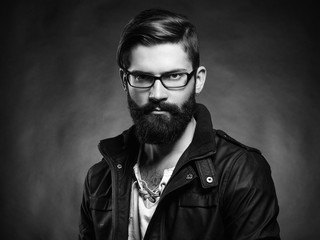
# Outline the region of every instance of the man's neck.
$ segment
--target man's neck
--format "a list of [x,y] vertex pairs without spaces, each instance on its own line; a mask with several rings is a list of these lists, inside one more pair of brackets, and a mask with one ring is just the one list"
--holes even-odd
[[196,125],[196,121],[193,117],[178,140],[175,143],[157,145],[155,144],[145,144],[143,153],[144,157],[143,156],[144,161],[142,164],[146,167],[154,167],[162,169],[170,168],[175,166],[178,160],[182,154],[192,141]]

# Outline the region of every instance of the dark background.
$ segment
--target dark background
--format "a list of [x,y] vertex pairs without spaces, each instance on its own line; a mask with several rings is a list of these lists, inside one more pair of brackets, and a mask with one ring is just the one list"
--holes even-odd
[[14,1],[1,6],[1,101],[1,196],[0,200],[1,218],[1,239],[42,239],[49,240],[76,239],[83,181],[89,166],[102,159],[96,147],[100,139],[117,135],[132,124],[127,110],[126,99],[119,80],[115,56],[119,36],[125,23],[141,10],[152,7],[161,7],[186,14],[197,27],[200,39],[202,62],[208,69],[206,86],[198,101],[204,103],[212,113],[215,128],[223,129],[235,138],[262,151],[270,163],[280,205],[279,220],[283,239],[300,240],[304,239],[313,240],[320,239],[319,227],[320,217],[319,195],[320,177],[319,124],[320,120],[317,75],[317,43],[316,7],[307,1],[294,2],[274,1],[156,1],[91,1],[34,0],[30,1]]

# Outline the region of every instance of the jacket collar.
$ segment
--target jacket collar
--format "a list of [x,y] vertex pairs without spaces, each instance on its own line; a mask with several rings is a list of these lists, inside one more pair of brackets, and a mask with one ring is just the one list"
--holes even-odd
[[197,104],[195,115],[195,120],[196,118],[197,123],[193,139],[190,145],[189,156],[191,158],[196,158],[207,154],[210,152],[216,152],[215,135],[215,131],[213,131],[213,128],[210,114],[208,110],[205,106],[201,104]]
[[100,141],[99,145],[99,149],[103,156],[105,157],[109,157],[115,164],[120,163],[121,159],[123,159],[124,155],[128,154],[128,156],[137,156],[138,152],[139,152],[140,144],[138,140],[135,136],[135,130],[133,125],[132,127],[125,131],[121,134],[115,137],[106,139]]
[[[210,113],[205,106],[201,104],[197,104],[196,107],[195,118],[197,123],[193,139],[191,143],[186,152],[188,157],[180,163],[183,165],[190,160],[200,158],[206,155],[215,153],[216,149],[215,140],[215,132],[213,129]],[[118,164],[118,159],[123,159],[123,154],[128,153],[132,160],[132,156],[137,156],[140,146],[139,142],[135,136],[135,127],[133,126],[125,131],[120,135],[116,137],[107,139],[100,141],[99,148],[102,154],[109,157]]]

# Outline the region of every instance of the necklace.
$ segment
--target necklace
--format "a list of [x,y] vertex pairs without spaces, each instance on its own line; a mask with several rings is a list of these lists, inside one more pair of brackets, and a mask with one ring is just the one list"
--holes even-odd
[[140,179],[138,180],[139,190],[139,195],[143,197],[144,201],[148,199],[150,202],[155,203],[159,198],[161,193],[159,189],[159,188],[155,190],[152,190],[148,188],[147,184],[144,180]]

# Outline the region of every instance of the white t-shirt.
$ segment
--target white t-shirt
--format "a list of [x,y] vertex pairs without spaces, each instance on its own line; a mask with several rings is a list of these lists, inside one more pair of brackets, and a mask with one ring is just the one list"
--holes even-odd
[[137,163],[133,168],[137,180],[132,184],[130,206],[130,211],[128,240],[142,240],[145,234],[149,223],[158,204],[161,194],[163,191],[173,172],[174,168],[165,169],[163,175],[162,179],[158,187],[152,191],[152,190],[148,188],[147,183],[141,179],[140,171]]

